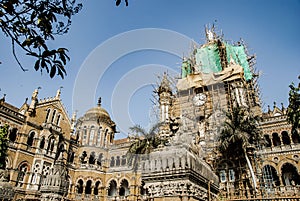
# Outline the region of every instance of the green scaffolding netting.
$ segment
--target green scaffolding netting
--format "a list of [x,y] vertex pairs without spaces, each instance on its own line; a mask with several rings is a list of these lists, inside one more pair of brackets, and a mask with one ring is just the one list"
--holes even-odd
[[189,60],[185,61],[183,61],[182,64],[181,69],[182,71],[181,76],[182,74],[182,78],[184,78],[188,75],[192,73],[192,70],[191,65]]
[[[218,47],[216,43],[214,43],[198,49],[196,49],[195,57],[197,66],[198,68],[197,70],[203,73],[214,73],[222,71],[221,59],[220,59]],[[230,63],[230,60],[233,59],[235,63],[236,63],[242,66],[244,71],[244,76],[246,80],[248,80],[252,79],[252,73],[251,73],[244,46],[234,46],[227,43],[226,44],[226,55],[228,63]],[[189,60],[182,62],[182,67],[181,65],[182,73],[181,72],[182,78],[183,78],[192,73],[192,71],[191,64]]]
[[198,48],[195,56],[196,58],[196,63],[199,67],[198,71],[205,73],[220,72],[222,69],[219,53],[218,49],[217,44],[212,44],[199,49]]
[[246,80],[248,80],[252,79],[252,74],[250,70],[249,64],[247,59],[247,55],[245,52],[244,46],[235,46],[228,44],[226,44],[226,48],[227,60],[229,63],[231,58],[235,61],[235,63],[239,64],[243,67],[244,71],[244,76]]

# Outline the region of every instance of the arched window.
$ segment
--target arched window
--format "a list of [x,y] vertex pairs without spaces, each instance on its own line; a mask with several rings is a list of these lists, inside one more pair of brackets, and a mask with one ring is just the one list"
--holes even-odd
[[87,140],[87,130],[86,126],[84,126],[83,130],[82,133],[83,131],[82,137],[83,135],[82,140],[82,144],[85,145]]
[[94,195],[98,195],[99,191],[100,181],[97,181],[95,184],[94,191]]
[[77,188],[77,192],[78,194],[82,194],[83,192],[83,181],[80,179],[77,184],[76,186]]
[[283,144],[288,145],[292,144],[291,143],[290,138],[287,132],[288,131],[284,131],[281,133],[282,139]]
[[266,134],[265,133],[264,138],[266,142],[266,147],[271,147],[272,145],[271,140],[268,134]]
[[9,139],[11,142],[15,142],[17,135],[17,133],[18,129],[16,128],[12,128],[10,131],[9,135]]
[[59,126],[60,121],[61,117],[61,115],[60,113],[57,117],[56,121],[56,125]]
[[281,143],[280,139],[278,135],[278,133],[273,133],[272,136],[273,145],[276,146],[282,145],[281,144]]
[[99,146],[101,142],[101,126],[98,130],[97,137],[96,145]]
[[110,167],[114,167],[115,165],[115,161],[114,157],[112,157],[111,156]]
[[262,175],[262,177],[264,181],[264,185],[267,189],[271,189],[273,188],[273,184],[276,184],[274,185],[279,186],[280,184],[279,177],[278,177],[276,169],[273,166],[269,165],[265,165],[262,170],[263,177]]
[[116,161],[116,166],[120,166],[120,156],[117,156]]
[[101,166],[103,155],[104,154],[100,153],[97,160],[97,165],[100,165]]
[[300,137],[297,131],[296,131],[292,133],[292,139],[294,144],[300,143]]
[[46,124],[49,120],[49,118],[51,110],[50,108],[48,109],[47,110],[47,114],[46,115],[45,122]]
[[91,152],[89,159],[89,164],[95,164],[95,160],[96,160],[95,156],[95,152]]
[[107,137],[108,129],[105,130],[104,139],[104,145],[106,148]]
[[92,181],[90,180],[88,180],[86,184],[85,190],[85,194],[91,194],[92,188]]
[[55,139],[54,137],[50,137],[48,141],[47,152],[48,154],[49,150],[51,152],[53,152],[54,149]]
[[117,192],[117,185],[116,181],[112,180],[109,184],[108,192],[108,196],[115,196]]
[[27,140],[27,144],[28,146],[32,146],[33,144],[35,133],[34,131],[31,131],[28,136]]
[[24,180],[25,175],[28,170],[28,166],[25,164],[23,164],[19,167],[18,172],[19,170],[17,178],[16,186],[21,187],[22,187]]
[[83,151],[83,152],[80,157],[80,161],[84,164],[87,163],[86,156],[87,158],[87,154],[86,151]]
[[39,148],[42,149],[44,148],[45,142],[45,138],[43,136],[40,142]]
[[221,183],[228,181],[227,180],[226,175],[226,171],[225,170],[221,170],[219,173],[219,175]]
[[285,186],[295,185],[299,185],[300,183],[300,177],[298,173],[297,168],[293,165],[289,163],[287,163],[283,165],[281,169],[282,173],[281,172],[282,178],[282,180]]
[[91,126],[90,134],[89,139],[89,145],[93,145],[93,142],[95,134],[95,127],[93,126]]
[[51,124],[52,123],[54,123],[55,116],[56,114],[56,110],[54,110],[52,116]]
[[126,156],[124,155],[123,154],[121,164],[122,166],[126,165]]
[[235,180],[235,171],[233,169],[229,169],[228,174],[229,179],[228,177],[229,181],[230,182],[234,182]]
[[125,180],[122,180],[119,192],[120,197],[121,196],[125,196],[129,195],[129,186],[128,181],[124,179]]

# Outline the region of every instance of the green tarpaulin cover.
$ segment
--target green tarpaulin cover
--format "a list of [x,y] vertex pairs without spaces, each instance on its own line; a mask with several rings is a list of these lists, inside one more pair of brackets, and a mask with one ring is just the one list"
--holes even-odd
[[221,62],[220,60],[219,53],[218,49],[217,44],[213,44],[206,46],[199,49],[198,48],[195,56],[196,58],[196,63],[199,69],[197,69],[201,72],[206,73],[210,73],[215,72],[213,73],[220,72],[222,69]]
[[238,64],[242,66],[244,70],[244,76],[246,80],[248,80],[252,79],[252,74],[250,70],[249,64],[247,60],[247,56],[245,52],[244,46],[233,46],[229,44],[226,44],[226,48],[227,60],[229,64],[231,58]]

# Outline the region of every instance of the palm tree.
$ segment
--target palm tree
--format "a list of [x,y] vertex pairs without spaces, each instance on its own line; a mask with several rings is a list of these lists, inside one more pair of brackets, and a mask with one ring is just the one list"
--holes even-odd
[[228,112],[226,115],[227,118],[224,124],[224,127],[221,132],[219,139],[219,149],[223,156],[231,157],[235,159],[234,162],[240,164],[244,164],[246,163],[249,169],[251,176],[255,192],[257,188],[256,178],[248,154],[250,149],[253,149],[254,143],[262,143],[262,134],[258,124],[259,120],[259,116],[253,116],[246,108],[236,107],[238,108],[233,108],[232,112]]
[[128,163],[131,167],[132,164],[135,170],[136,169],[141,156],[144,155],[148,154],[165,141],[161,139],[157,136],[157,135],[159,127],[160,127],[161,123],[158,123],[153,126],[152,126],[148,132],[143,128],[139,125],[135,125],[135,126],[129,128],[132,133],[135,134],[133,143],[131,144],[127,153]]

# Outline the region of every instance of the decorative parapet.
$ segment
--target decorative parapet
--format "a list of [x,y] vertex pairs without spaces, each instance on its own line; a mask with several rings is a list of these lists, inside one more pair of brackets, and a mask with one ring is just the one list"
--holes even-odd
[[13,110],[9,108],[4,106],[5,105],[0,105],[0,113],[1,113],[10,117],[14,119],[16,119],[20,121],[21,122],[25,122],[25,116],[21,114],[20,113]]
[[215,199],[220,188],[218,187],[219,182],[218,178],[211,169],[209,165],[198,156],[191,152],[184,146],[167,146],[161,150],[150,153],[148,156],[144,156],[139,167],[142,175],[142,179],[145,183],[145,187],[148,191],[150,195],[150,198],[157,197],[167,197],[190,196],[200,200],[206,200],[210,196]]

